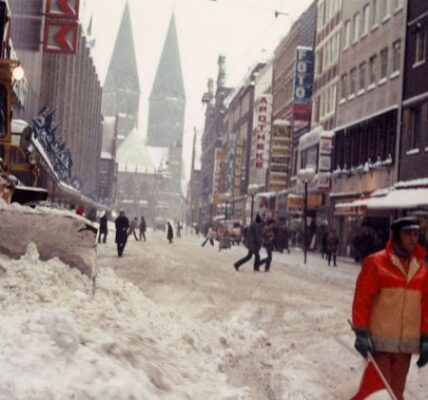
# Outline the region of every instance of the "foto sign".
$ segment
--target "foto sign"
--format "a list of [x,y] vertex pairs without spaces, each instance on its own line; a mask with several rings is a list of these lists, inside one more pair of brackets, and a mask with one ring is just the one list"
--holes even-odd
[[301,104],[306,104],[310,102],[312,96],[313,76],[313,52],[312,48],[298,46],[296,49],[296,64],[295,68],[294,89],[294,103]]
[[46,9],[46,14],[48,17],[59,18],[64,18],[77,20],[79,13],[79,4],[80,0],[47,0]]
[[63,53],[75,53],[77,49],[78,27],[77,21],[67,20],[62,20],[55,18],[47,18],[45,23],[44,42],[44,51],[48,52]]

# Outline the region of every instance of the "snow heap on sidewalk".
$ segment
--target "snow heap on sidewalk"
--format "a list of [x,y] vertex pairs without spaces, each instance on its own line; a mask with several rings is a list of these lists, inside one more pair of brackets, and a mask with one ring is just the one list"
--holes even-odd
[[185,399],[241,400],[249,398],[246,388],[231,388],[221,370],[231,352],[230,347],[254,345],[264,337],[262,332],[249,333],[242,339],[242,321],[217,322],[214,330],[209,325],[201,327],[169,310],[161,309],[133,285],[120,279],[109,269],[100,270],[97,278],[95,294],[90,280],[76,269],[70,268],[57,259],[41,262],[35,245],[30,244],[25,255],[19,261],[0,256],[0,400],[93,399],[107,400],[156,399],[176,400]]

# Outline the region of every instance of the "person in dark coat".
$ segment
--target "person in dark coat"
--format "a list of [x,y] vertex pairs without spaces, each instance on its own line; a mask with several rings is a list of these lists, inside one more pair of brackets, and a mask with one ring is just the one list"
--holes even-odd
[[120,210],[119,216],[116,220],[115,222],[116,230],[116,239],[118,255],[120,257],[122,257],[123,252],[127,242],[129,225],[129,220],[126,216],[124,211]]
[[289,232],[285,222],[282,222],[277,226],[275,234],[276,249],[280,252],[282,253],[285,249],[289,253],[290,253],[289,244]]
[[330,266],[332,258],[333,260],[333,266],[337,266],[336,262],[336,258],[339,244],[339,241],[337,233],[335,229],[331,229],[327,237],[327,254],[328,266]]
[[142,238],[146,241],[146,238],[145,233],[147,228],[146,223],[144,216],[141,216],[139,228],[139,237],[141,242]]
[[167,227],[167,238],[170,244],[172,244],[174,235],[173,234],[173,228],[170,222],[168,220]]
[[371,254],[375,252],[375,239],[366,226],[363,226],[361,233],[356,236],[353,241],[353,245],[356,252],[355,257],[355,261],[361,261]]
[[263,231],[262,219],[258,213],[255,220],[248,228],[246,232],[245,239],[245,244],[248,250],[248,255],[234,263],[234,267],[237,272],[239,267],[244,263],[251,259],[254,254],[254,271],[259,271],[260,254],[259,254],[262,242],[262,229]]
[[98,243],[101,243],[101,237],[102,239],[102,243],[106,243],[106,239],[108,232],[107,222],[108,222],[107,214],[108,213],[104,212],[100,219],[99,224],[99,230]]
[[272,254],[275,242],[275,223],[272,219],[267,221],[263,229],[262,243],[265,248],[268,256],[259,261],[259,266],[265,263],[265,272],[269,272],[272,259]]

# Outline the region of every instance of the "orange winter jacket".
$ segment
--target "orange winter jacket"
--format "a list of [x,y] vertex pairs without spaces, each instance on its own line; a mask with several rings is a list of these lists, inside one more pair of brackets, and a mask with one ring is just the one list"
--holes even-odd
[[393,252],[393,241],[389,241],[385,249],[366,258],[356,284],[353,306],[353,324],[356,329],[368,329],[371,334],[375,351],[390,352],[418,353],[421,334],[428,335],[428,268],[424,261],[425,249],[418,245],[413,252],[407,269]]

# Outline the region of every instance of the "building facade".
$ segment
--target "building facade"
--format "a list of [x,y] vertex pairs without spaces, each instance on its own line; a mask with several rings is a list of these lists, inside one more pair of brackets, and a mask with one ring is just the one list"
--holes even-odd
[[342,27],[342,19],[341,15],[342,3],[360,3],[359,1],[355,2],[348,2],[340,0],[319,0],[317,4],[317,17],[315,47],[315,57],[314,80],[312,107],[312,119],[311,128],[320,125],[327,130],[332,130],[335,126],[335,119],[338,75],[340,48],[340,39]]
[[283,186],[271,188],[277,190],[286,190],[289,186],[289,179],[296,175],[298,142],[300,137],[309,130],[310,124],[312,88],[313,84],[313,51],[315,44],[315,38],[317,7],[315,0],[293,25],[288,33],[275,50],[273,61],[273,79],[272,83],[273,103],[273,120],[285,120],[291,123],[292,139],[290,148],[282,156],[284,160],[282,167],[286,170],[283,179]]
[[428,82],[426,78],[428,74],[427,54],[428,50],[428,2],[421,0],[409,0],[408,8],[404,79],[402,119],[402,125],[399,152],[399,169],[398,180],[407,182],[425,178],[419,185],[426,181],[428,174],[426,166],[428,162]]
[[[342,17],[344,21],[341,40],[338,97],[333,163],[332,168],[332,192],[330,196],[333,205],[369,195],[379,189],[391,187],[396,178],[396,146],[403,81],[403,54],[406,20],[406,9],[403,1],[359,1],[357,2],[343,2]],[[353,235],[362,221],[362,217],[357,217],[353,211],[342,208],[337,210],[335,220],[340,236],[344,238],[342,251],[349,245]],[[379,230],[387,228],[389,217],[379,213],[371,217],[373,225]]]
[[219,56],[218,61],[218,72],[215,91],[214,88],[214,82],[210,79],[208,82],[208,90],[203,96],[202,101],[205,105],[205,119],[204,128],[202,136],[202,152],[201,156],[200,189],[199,205],[201,226],[204,227],[211,222],[211,209],[219,207],[222,201],[221,197],[213,192],[215,163],[215,152],[216,148],[222,148],[222,138],[227,131],[224,123],[225,119],[226,109],[225,100],[232,90],[225,85],[225,79],[226,75],[225,66],[226,61],[224,56]]

